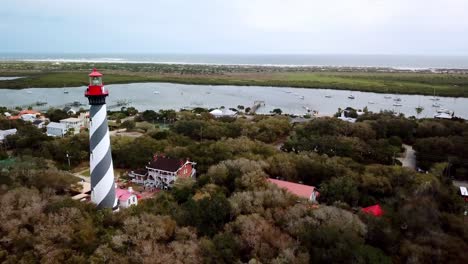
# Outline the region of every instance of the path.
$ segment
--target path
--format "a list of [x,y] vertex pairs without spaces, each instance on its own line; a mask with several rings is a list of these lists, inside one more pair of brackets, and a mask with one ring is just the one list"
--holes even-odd
[[81,174],[85,172],[90,169],[88,169],[89,168],[85,169],[85,170],[74,173],[71,173],[75,176],[85,181],[86,182],[90,182],[90,175],[89,177],[85,176],[84,176]]
[[402,164],[403,167],[406,167],[414,170],[418,169],[416,167],[416,157],[414,149],[411,146],[404,144],[403,145],[404,149],[405,148],[404,156],[398,159]]

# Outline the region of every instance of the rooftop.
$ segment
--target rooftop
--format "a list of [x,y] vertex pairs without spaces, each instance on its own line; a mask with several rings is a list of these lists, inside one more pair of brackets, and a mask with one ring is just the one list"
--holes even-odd
[[312,194],[315,190],[315,187],[296,183],[285,181],[273,179],[269,178],[268,181],[278,186],[279,187],[288,191],[291,193],[303,198],[310,199]]
[[116,188],[116,196],[119,200],[124,201],[128,200],[134,193],[128,190],[129,189],[124,189]]
[[147,167],[149,168],[167,171],[171,172],[175,172],[186,163],[181,160],[167,157],[155,156],[154,160],[149,163]]
[[60,122],[78,122],[82,121],[78,118],[76,118],[70,117],[72,118],[68,118],[60,120]]
[[47,126],[47,128],[57,128],[59,129],[66,130],[66,125],[62,123],[52,122],[50,122]]

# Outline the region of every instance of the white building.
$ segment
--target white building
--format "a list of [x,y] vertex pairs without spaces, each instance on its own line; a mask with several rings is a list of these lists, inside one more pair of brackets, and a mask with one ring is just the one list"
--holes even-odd
[[138,205],[138,198],[136,194],[133,191],[132,187],[127,188],[129,189],[124,189],[116,188],[116,198],[118,199],[119,207],[123,208],[127,208],[133,205]]
[[152,161],[148,164],[144,170],[139,170],[130,172],[129,175],[134,183],[142,184],[146,187],[151,189],[154,188],[165,189],[172,188],[175,182],[179,178],[191,178],[195,177],[196,171],[194,167],[195,163],[188,160],[173,159],[168,157],[155,155]]
[[68,131],[71,129],[73,129],[75,134],[79,133],[82,126],[83,126],[83,122],[81,119],[77,118],[66,118],[68,119],[64,119],[60,120],[60,123],[65,125],[66,126],[66,130]]
[[32,124],[38,128],[38,129],[42,129],[45,125],[45,121],[40,119],[37,119],[33,121]]
[[62,137],[67,133],[67,129],[66,124],[54,122],[50,122],[47,126],[47,135],[49,136],[58,137]]
[[35,119],[36,121],[37,115],[35,114],[22,114],[20,118],[24,121],[33,122]]
[[89,122],[90,124],[89,120],[90,118],[89,119],[90,113],[88,112],[84,113],[80,113],[78,119],[80,119],[82,122],[82,126],[86,128],[89,128]]
[[215,109],[210,112],[211,116],[212,114],[215,118],[226,117],[235,117],[237,114],[238,113],[229,109]]
[[15,135],[17,133],[17,129],[16,128],[14,129],[4,130],[0,130],[0,142],[3,142],[7,136],[11,135]]

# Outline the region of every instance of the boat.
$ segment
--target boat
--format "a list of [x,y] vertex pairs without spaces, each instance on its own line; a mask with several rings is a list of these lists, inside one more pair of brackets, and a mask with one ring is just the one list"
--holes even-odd
[[348,99],[354,99],[356,98],[352,95],[350,95],[349,94]]
[[32,91],[27,91],[28,94],[32,94]]
[[153,94],[160,94],[160,92],[158,91],[153,91]]
[[401,102],[401,98],[398,97],[393,100],[396,102]]
[[65,89],[64,94],[68,94],[70,92],[66,90]]
[[375,102],[374,101],[370,101],[367,103],[371,104],[375,104]]
[[430,99],[430,100],[435,101],[439,101],[440,99],[436,96],[435,87],[434,90],[434,94]]
[[403,105],[400,103],[394,103],[393,106],[400,107]]
[[332,95],[325,95],[326,98],[332,98]]
[[438,113],[452,114],[454,112],[450,110],[445,108],[440,108],[435,111]]
[[385,99],[391,99],[393,97],[386,95],[388,96],[384,96]]
[[432,104],[432,107],[436,107],[437,108],[442,106],[442,105],[436,102]]
[[300,96],[299,98],[303,100],[304,100],[304,96]]

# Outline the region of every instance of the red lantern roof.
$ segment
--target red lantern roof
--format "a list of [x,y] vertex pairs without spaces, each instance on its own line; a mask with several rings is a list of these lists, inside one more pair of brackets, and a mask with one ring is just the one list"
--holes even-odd
[[89,77],[102,77],[103,75],[99,72],[98,72],[96,68],[94,68],[92,73],[89,74]]

